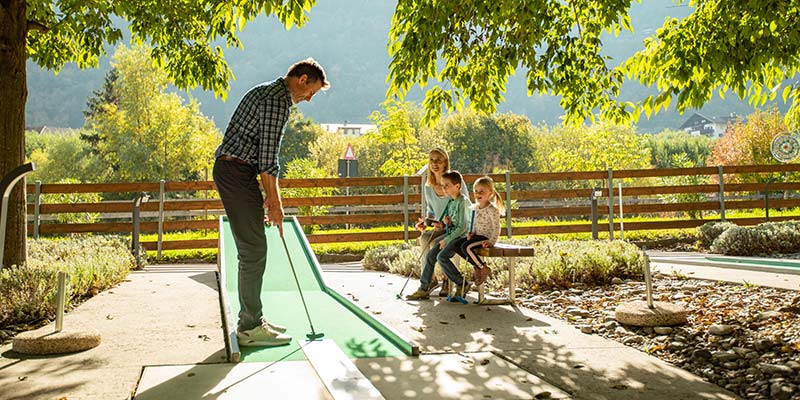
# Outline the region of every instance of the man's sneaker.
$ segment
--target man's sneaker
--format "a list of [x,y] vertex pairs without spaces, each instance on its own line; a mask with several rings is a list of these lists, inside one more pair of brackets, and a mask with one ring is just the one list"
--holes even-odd
[[425,291],[421,289],[418,289],[413,293],[406,296],[407,301],[408,300],[426,300],[430,298],[429,296],[429,292]]
[[[433,278],[432,282],[429,284],[427,290],[424,292],[426,292],[428,296],[439,286],[439,281],[435,279],[437,278]],[[443,286],[447,284],[448,280],[444,280],[442,284]]]
[[262,325],[266,324],[271,330],[276,331],[280,333],[285,333],[287,329],[285,326],[284,326],[279,325],[268,322],[262,315],[261,320]]
[[449,279],[445,279],[442,284],[441,288],[438,294],[439,297],[448,297],[450,293],[450,283]]
[[289,336],[271,329],[268,324],[262,324],[252,329],[244,331],[237,330],[236,334],[239,346],[248,347],[269,347],[286,345],[290,343],[292,338]]

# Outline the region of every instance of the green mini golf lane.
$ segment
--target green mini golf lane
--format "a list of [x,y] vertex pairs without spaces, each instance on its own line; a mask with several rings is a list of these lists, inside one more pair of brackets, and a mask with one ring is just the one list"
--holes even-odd
[[[284,221],[284,236],[316,332],[324,332],[324,338],[332,339],[350,358],[388,357],[401,357],[407,354],[388,338],[391,334],[375,329],[358,316],[359,311],[345,307],[340,300],[346,301],[341,294],[327,292],[332,290],[323,287],[321,277],[317,277],[315,257],[308,249],[299,225],[292,219]],[[269,318],[270,322],[286,326],[287,332],[294,339],[290,345],[269,348],[251,347],[240,347],[243,362],[267,362],[283,360],[305,360],[304,355],[296,340],[305,340],[310,328],[277,228],[266,228],[268,248],[267,265],[261,295],[264,313]],[[225,218],[221,224],[224,253],[223,267],[226,275],[226,291],[233,322],[238,320],[239,305],[237,286],[237,251],[228,222]]]
[[710,261],[719,262],[723,262],[741,264],[758,265],[778,267],[783,267],[796,269],[800,269],[800,262],[796,261],[765,260],[765,259],[740,258],[730,257],[722,257],[706,256],[705,258]]

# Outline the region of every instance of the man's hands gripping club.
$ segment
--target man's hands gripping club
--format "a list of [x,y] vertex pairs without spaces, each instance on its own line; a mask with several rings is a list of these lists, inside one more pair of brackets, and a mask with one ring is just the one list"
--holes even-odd
[[284,217],[284,213],[278,185],[278,178],[274,176],[264,173],[260,174],[262,186],[266,193],[266,197],[264,200],[263,206],[266,210],[266,215],[264,221],[265,225],[270,226],[274,224],[278,227],[280,235],[283,238],[283,229],[282,225]]

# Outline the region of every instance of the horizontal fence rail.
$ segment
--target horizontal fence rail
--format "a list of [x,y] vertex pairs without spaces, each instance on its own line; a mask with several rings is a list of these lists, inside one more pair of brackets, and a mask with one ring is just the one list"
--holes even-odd
[[[624,231],[693,228],[713,220],[724,220],[743,225],[753,225],[764,222],[765,218],[726,219],[726,212],[732,210],[787,209],[800,207],[800,164],[592,171],[552,173],[519,173],[491,174],[508,211],[506,236],[592,232],[600,222],[612,239],[627,215],[653,216],[668,220],[624,222]],[[132,233],[133,197],[142,192],[149,193],[151,200],[141,204],[140,232],[158,232],[159,241],[142,242],[144,249],[157,251],[160,258],[162,250],[217,248],[217,239],[181,240],[162,241],[163,232],[213,230],[218,228],[217,218],[225,212],[212,181],[170,182],[75,184],[28,184],[29,231],[35,236],[87,233]],[[424,179],[419,176],[401,177],[326,178],[312,179],[281,179],[281,189],[333,188],[339,192],[325,197],[292,197],[284,194],[283,204],[288,214],[312,208],[326,208],[328,213],[321,215],[297,215],[301,225],[321,227],[307,237],[311,243],[334,243],[391,240],[407,240],[422,207],[420,189]],[[77,195],[90,193],[109,194],[111,198],[132,200],[66,203],[51,200],[62,195]],[[372,232],[325,232],[324,226],[343,228],[353,226],[398,227],[390,231]],[[530,220],[551,221],[539,226],[519,226]],[[463,176],[469,185],[482,175],[471,174]],[[622,221],[620,221],[619,183],[622,191]],[[704,213],[706,218],[685,218],[693,213]],[[771,221],[787,220],[794,217],[772,217]],[[568,222],[591,219],[595,224]],[[592,207],[593,194],[597,203]]]

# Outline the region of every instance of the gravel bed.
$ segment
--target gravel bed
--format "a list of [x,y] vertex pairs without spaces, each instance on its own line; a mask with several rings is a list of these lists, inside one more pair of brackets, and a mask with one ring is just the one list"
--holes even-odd
[[574,287],[569,289],[533,292],[523,292],[520,297],[522,305],[574,324],[584,333],[600,335],[638,349],[689,371],[739,395],[745,399],[800,399],[800,292],[739,284],[688,279],[682,276],[656,274],[654,281],[654,300],[683,305],[689,312],[688,323],[682,326],[664,327],[643,327],[623,326],[614,319],[615,307],[623,302],[646,299],[644,282],[616,279],[613,285],[601,287]]

